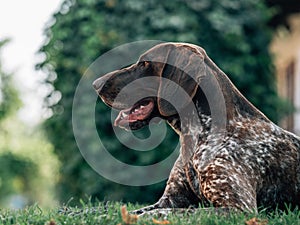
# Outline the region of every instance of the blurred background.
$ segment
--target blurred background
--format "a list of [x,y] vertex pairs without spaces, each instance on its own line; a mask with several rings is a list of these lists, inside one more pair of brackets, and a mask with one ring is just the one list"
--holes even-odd
[[[12,0],[0,3],[0,207],[20,208],[37,202],[43,207],[49,207],[68,202],[72,205],[78,204],[81,199],[126,201],[144,203],[155,202],[163,192],[165,181],[150,186],[132,187],[114,183],[100,176],[85,162],[78,149],[73,135],[72,124],[72,101],[77,84],[87,68],[98,56],[119,45],[134,41],[152,39],[167,41],[190,42],[204,47],[208,54],[221,69],[225,72],[244,95],[273,121],[291,131],[300,135],[300,2],[293,0],[180,0],[169,1],[151,0],[146,1],[134,0],[47,0],[43,1],[33,0],[22,1]],[[163,142],[155,149],[145,152],[139,152],[128,149],[117,140],[112,129],[110,119],[110,109],[98,100],[96,107],[96,117],[97,127],[104,135],[104,142],[112,155],[121,161],[134,165],[149,165],[160,161],[168,156],[178,143],[178,137],[169,129]],[[135,133],[141,138],[149,136],[149,130],[146,128]],[[86,143],[91,146],[96,143]]]

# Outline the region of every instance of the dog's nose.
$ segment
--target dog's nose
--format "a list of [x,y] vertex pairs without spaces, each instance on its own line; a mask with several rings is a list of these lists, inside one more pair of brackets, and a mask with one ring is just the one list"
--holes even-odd
[[95,90],[100,90],[98,89],[102,88],[102,86],[103,86],[105,82],[102,81],[104,80],[100,78],[96,80],[95,80],[92,85],[93,85],[93,86]]

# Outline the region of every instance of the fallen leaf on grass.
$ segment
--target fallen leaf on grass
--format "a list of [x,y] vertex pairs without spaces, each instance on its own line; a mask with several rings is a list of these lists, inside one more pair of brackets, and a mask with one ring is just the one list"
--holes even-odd
[[261,220],[255,217],[245,222],[246,225],[267,225],[268,221],[266,220]]
[[55,221],[51,219],[48,223],[45,224],[49,225],[56,225],[56,222]]
[[170,221],[166,220],[160,221],[153,218],[152,219],[153,223],[156,224],[170,224]]
[[121,209],[121,213],[122,219],[125,224],[133,224],[137,222],[138,218],[138,216],[136,215],[132,215],[128,213],[126,206],[122,206]]

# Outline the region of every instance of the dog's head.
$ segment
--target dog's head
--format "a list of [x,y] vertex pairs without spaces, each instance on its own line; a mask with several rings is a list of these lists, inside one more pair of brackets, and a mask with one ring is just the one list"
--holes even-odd
[[205,51],[201,48],[195,45],[180,43],[163,43],[155,46],[143,54],[136,63],[126,68],[111,72],[101,77],[94,81],[93,85],[101,99],[108,105],[120,111],[119,115],[115,121],[115,125],[125,128],[138,129],[148,124],[151,119],[155,117],[160,117],[166,119],[177,114],[187,106],[192,101],[197,89],[199,80],[205,75],[205,71],[204,59],[206,55]]

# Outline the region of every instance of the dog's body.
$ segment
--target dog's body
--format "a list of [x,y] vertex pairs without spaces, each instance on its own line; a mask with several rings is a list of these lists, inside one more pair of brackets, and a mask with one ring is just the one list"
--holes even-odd
[[[166,120],[180,136],[181,148],[180,155],[171,172],[164,194],[156,204],[137,211],[139,213],[158,208],[186,208],[190,206],[211,205],[217,207],[245,211],[257,211],[258,207],[271,208],[279,207],[284,208],[286,203],[292,206],[300,206],[300,138],[276,126],[241,95],[223,72],[211,61],[202,48],[194,45],[182,43],[165,43],[154,47],[141,56],[138,62],[131,67],[110,73],[94,82],[94,86],[102,100],[110,106],[122,110],[114,124],[133,129],[138,129],[148,124],[152,117],[160,117]],[[143,83],[132,92],[136,94],[147,91],[149,98],[144,98],[134,105],[124,98],[117,98],[121,89],[129,83],[145,77],[153,77],[153,82],[147,86]],[[171,104],[163,100],[164,96],[173,96],[177,90],[168,90],[168,84],[162,85],[162,78],[168,79],[182,87],[190,97],[191,101],[187,99],[185,103],[174,108]],[[213,104],[208,95],[214,95],[214,90],[206,89],[212,76],[216,82],[222,97],[213,98]],[[221,112],[215,116],[211,104],[222,105],[222,100],[225,108],[221,107]],[[224,116],[225,120],[224,126],[220,123],[214,123],[220,114]],[[197,115],[195,118],[195,111],[191,110],[191,105],[195,106]]]

